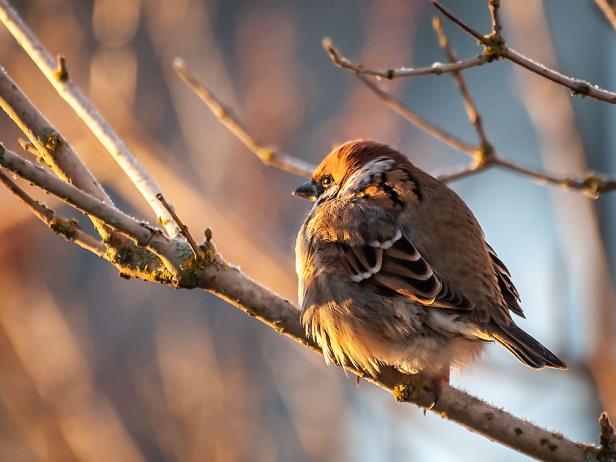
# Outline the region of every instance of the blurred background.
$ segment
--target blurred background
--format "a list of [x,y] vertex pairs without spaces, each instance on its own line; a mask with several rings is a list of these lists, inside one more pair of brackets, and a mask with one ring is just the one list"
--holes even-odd
[[[523,456],[412,406],[400,406],[388,395],[325,364],[320,357],[301,348],[210,295],[119,278],[115,269],[51,233],[4,189],[0,193],[0,419],[0,458],[13,461],[256,461],[525,460]],[[219,251],[255,279],[295,301],[293,241],[309,205],[289,194],[300,179],[264,166],[220,124],[170,69],[173,58],[180,55],[263,141],[316,164],[336,142],[369,137],[395,146],[429,172],[442,173],[464,165],[469,159],[406,123],[347,73],[332,66],[319,44],[326,34],[353,60],[375,67],[423,65],[445,60],[430,25],[434,10],[425,0],[298,1],[278,0],[15,0],[11,2],[51,52],[65,54],[70,73],[146,166],[195,235],[210,226]],[[475,211],[491,244],[507,264],[520,291],[527,317],[519,323],[571,365],[568,372],[528,370],[501,348],[490,345],[481,361],[452,377],[452,383],[527,419],[581,441],[596,442],[598,413],[605,408],[616,418],[616,378],[613,267],[616,257],[616,192],[594,201],[579,194],[552,189],[501,171],[490,171],[451,185]],[[503,61],[464,72],[497,152],[514,161],[563,174],[581,173],[587,168],[616,175],[616,111],[606,103],[568,96],[567,91]],[[515,49],[570,74],[615,90],[616,34],[591,1],[503,0],[505,35]],[[33,101],[71,143],[121,207],[138,216],[153,218],[145,203],[98,142],[53,90],[4,27],[0,27],[0,63]],[[388,82],[387,87],[423,116],[473,143],[477,140],[450,75]],[[445,3],[482,32],[491,27],[485,0],[451,1]],[[445,22],[450,38],[461,58],[480,52],[473,41]],[[24,137],[4,114],[0,114],[0,142],[18,151],[17,139]],[[71,213],[49,196],[44,199],[65,214]]]

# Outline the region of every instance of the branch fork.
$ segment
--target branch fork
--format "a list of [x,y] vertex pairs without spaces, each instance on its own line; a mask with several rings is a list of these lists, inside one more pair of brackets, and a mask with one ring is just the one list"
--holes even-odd
[[[306,336],[296,307],[252,280],[217,254],[212,242],[211,230],[205,230],[205,243],[199,246],[143,167],[69,77],[65,61],[59,60],[55,67],[52,57],[5,0],[0,0],[0,18],[60,94],[98,137],[152,207],[166,231],[131,217],[117,209],[71,147],[54,131],[44,139],[33,134],[53,128],[14,85],[0,85],[0,101],[31,141],[34,148],[24,145],[27,150],[39,153],[54,167],[53,174],[0,146],[0,166],[52,194],[90,217],[98,227],[102,242],[86,234],[72,221],[56,216],[54,212],[31,198],[0,171],[0,180],[43,221],[54,230],[113,264],[123,277],[139,277],[145,280],[188,288],[201,288],[217,295],[247,314],[254,317],[283,335],[315,351],[319,348]],[[484,64],[488,58],[482,55],[467,61],[458,61],[451,51],[449,64],[438,63],[427,68],[375,71],[354,65],[339,54],[331,43],[325,43],[326,49],[344,69],[356,70],[357,77],[396,111],[425,130],[472,156],[475,164],[459,176],[495,165],[538,179],[577,189],[591,188],[598,193],[616,188],[606,180],[585,179],[588,184],[574,186],[511,163],[497,156],[486,136],[480,118],[459,71]],[[606,416],[601,419],[601,448],[575,442],[521,419],[446,384],[432,411],[502,444],[539,459],[562,461],[597,461],[613,452],[614,433]],[[469,117],[475,128],[479,139],[478,147],[460,140],[414,113],[362,74],[390,78],[405,75],[438,74],[451,73],[458,83]],[[233,114],[195,76],[180,59],[175,61],[174,68],[184,81],[243,143],[265,163],[300,176],[310,176],[314,166],[258,142]],[[401,374],[391,368],[384,368],[378,377],[372,378],[361,371],[349,368],[350,372],[373,383],[401,400],[425,406],[423,394],[430,391],[413,387],[413,381],[421,378]],[[497,1],[491,0],[490,7],[493,12],[493,34],[500,35]],[[512,50],[506,48],[505,58],[511,59]]]

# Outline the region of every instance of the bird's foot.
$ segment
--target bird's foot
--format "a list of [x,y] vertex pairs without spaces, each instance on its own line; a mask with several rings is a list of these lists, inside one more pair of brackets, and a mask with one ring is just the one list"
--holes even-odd
[[422,374],[417,374],[407,375],[408,381],[395,386],[393,391],[395,399],[399,402],[405,402],[412,401],[423,407],[425,412],[434,408],[438,402],[444,389],[449,383],[449,372],[434,376]]
[[428,378],[427,381],[430,382],[428,388],[430,388],[433,396],[433,400],[431,404],[424,409],[424,415],[426,414],[427,410],[431,410],[435,407],[439,400],[445,387],[449,384],[449,375],[448,372],[446,377],[441,376]]

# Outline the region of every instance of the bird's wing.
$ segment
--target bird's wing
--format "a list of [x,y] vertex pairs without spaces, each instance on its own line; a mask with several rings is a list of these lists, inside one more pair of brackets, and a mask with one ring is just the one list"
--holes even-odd
[[347,241],[336,243],[345,268],[350,278],[356,283],[373,284],[376,289],[385,293],[401,295],[423,305],[432,307],[467,311],[474,308],[473,304],[462,294],[454,289],[442,278],[438,275],[413,244],[401,231],[397,230],[389,239],[375,240],[360,244]]
[[504,263],[499,258],[494,250],[490,245],[486,243],[492,261],[493,267],[497,277],[500,290],[509,310],[518,315],[524,318],[526,318],[520,305],[520,296],[515,286],[511,280],[511,275]]

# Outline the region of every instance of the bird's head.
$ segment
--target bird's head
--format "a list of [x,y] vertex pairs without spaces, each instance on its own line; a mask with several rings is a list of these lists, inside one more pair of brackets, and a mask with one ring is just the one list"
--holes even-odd
[[[335,197],[345,193],[356,193],[365,191],[371,186],[376,186],[398,181],[410,181],[409,172],[411,164],[405,156],[386,145],[371,141],[359,140],[353,140],[340,145],[331,151],[316,168],[311,179],[302,184],[295,190],[293,194],[314,201],[320,201]],[[398,177],[392,172],[399,172],[403,176]]]

